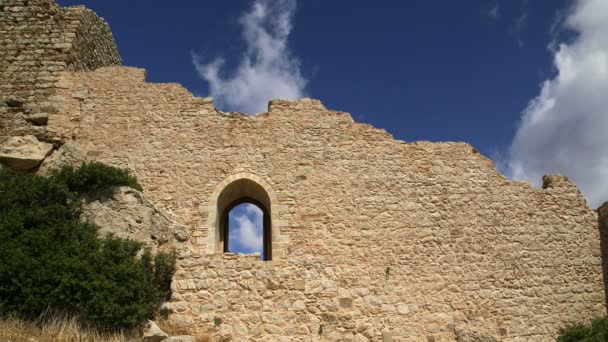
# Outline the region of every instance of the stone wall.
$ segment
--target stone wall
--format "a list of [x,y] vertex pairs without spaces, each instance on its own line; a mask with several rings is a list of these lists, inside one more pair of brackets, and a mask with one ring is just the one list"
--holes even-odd
[[81,6],[65,8],[61,8],[51,0],[0,0],[0,123],[0,144],[11,136],[32,134],[43,140],[60,144],[61,140],[47,134],[45,127],[49,115],[62,111],[55,104],[56,83],[59,73],[65,70],[81,71],[86,70],[93,70],[101,66],[120,65],[121,61],[111,33],[107,24],[90,10]]
[[[577,188],[563,176],[545,176],[543,189],[536,189],[525,183],[509,181],[496,171],[491,162],[466,143],[403,142],[376,128],[354,122],[348,114],[325,109],[319,101],[306,99],[295,101],[271,101],[268,112],[254,116],[216,111],[210,99],[196,98],[177,84],[145,84],[145,71],[136,68],[107,67],[91,72],[65,72],[60,75],[57,97],[63,112],[49,116],[49,128],[56,136],[73,137],[88,158],[132,170],[143,185],[148,199],[190,230],[191,240],[180,252],[171,305],[173,323],[236,340],[375,340],[452,341],[465,334],[491,336],[504,341],[550,341],[567,322],[586,320],[606,314],[597,212],[588,208]],[[285,255],[263,263],[255,256],[224,254],[207,249],[216,218],[212,217],[218,189],[241,173],[258,177],[276,201],[272,206],[273,223],[283,237]]]
[[[546,176],[542,190],[525,183],[509,181],[497,172],[490,161],[466,143],[403,142],[378,129],[356,122],[346,113],[328,110],[317,100],[271,101],[267,114],[251,115],[218,112],[209,98],[196,98],[178,84],[146,84],[143,69],[110,66],[121,61],[106,23],[84,7],[62,8],[48,0],[0,0],[0,144],[11,136],[32,134],[57,146],[72,140],[88,159],[130,169],[138,177],[150,202],[189,230],[179,244],[179,258],[170,305],[172,321],[189,329],[236,340],[448,341],[474,339],[513,341],[550,341],[567,322],[586,320],[606,314],[598,213],[604,223],[607,210],[591,211],[575,186],[563,176]],[[223,189],[244,178],[267,194],[272,230],[273,261],[261,262],[257,256],[225,254],[216,250],[218,207]],[[48,160],[59,159],[58,150]]]

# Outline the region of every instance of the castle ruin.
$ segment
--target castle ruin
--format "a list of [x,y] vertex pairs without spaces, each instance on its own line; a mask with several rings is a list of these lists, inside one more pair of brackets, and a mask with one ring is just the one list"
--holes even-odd
[[[533,341],[552,341],[566,324],[606,315],[600,224],[607,229],[608,209],[590,210],[575,185],[561,175],[544,176],[542,190],[504,178],[489,160],[467,143],[403,142],[384,131],[355,121],[347,113],[326,109],[318,100],[270,100],[267,113],[252,115],[219,112],[209,98],[197,98],[178,84],[147,83],[143,69],[123,66],[107,23],[82,6],[62,8],[50,0],[0,0],[0,145],[20,136],[52,145],[54,152],[68,142],[76,142],[88,159],[131,170],[143,186],[147,198],[165,214],[187,228],[190,238],[179,244],[178,268],[172,285],[171,322],[220,338],[242,341],[451,341],[460,340]],[[257,256],[224,253],[226,211],[243,199],[253,200],[265,210],[265,262]]]

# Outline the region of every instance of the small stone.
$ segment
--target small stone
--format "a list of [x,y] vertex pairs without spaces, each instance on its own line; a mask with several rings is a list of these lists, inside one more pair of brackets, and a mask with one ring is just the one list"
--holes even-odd
[[328,341],[332,341],[336,342],[342,340],[343,340],[343,338],[341,334],[337,331],[332,331],[332,332],[328,334],[326,338],[327,338]]
[[86,89],[82,89],[80,90],[74,91],[72,94],[72,98],[78,99],[79,100],[83,100],[87,99],[89,95],[89,91]]
[[297,311],[301,311],[306,309],[306,305],[303,301],[297,300],[299,301],[295,301],[293,305],[293,309]]
[[382,342],[392,342],[393,340],[392,334],[389,332],[382,332]]
[[340,306],[344,308],[348,308],[352,307],[352,302],[353,302],[351,298],[340,298],[339,301]]
[[180,335],[178,336],[171,336],[161,341],[163,342],[196,342],[196,337],[189,335]]
[[369,340],[368,338],[363,335],[359,333],[358,333],[354,336],[353,341],[354,342],[368,342]]
[[36,125],[46,125],[48,121],[49,116],[48,113],[39,113],[35,114],[27,115],[26,119],[30,122]]
[[169,336],[163,331],[162,331],[154,321],[148,320],[144,327],[144,330],[142,335],[143,341],[148,342],[159,342],[166,339]]
[[9,96],[5,101],[8,107],[14,108],[18,107],[22,107],[24,103],[24,100],[20,98],[13,96]]
[[188,231],[185,226],[177,224],[173,226],[173,234],[177,241],[182,242],[189,240],[189,236]]
[[270,334],[283,334],[284,332],[283,328],[280,327],[276,325],[270,324],[265,324],[264,327],[265,331]]

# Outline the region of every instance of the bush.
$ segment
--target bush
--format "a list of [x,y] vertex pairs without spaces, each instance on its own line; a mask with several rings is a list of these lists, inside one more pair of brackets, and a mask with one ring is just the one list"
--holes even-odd
[[174,256],[161,253],[154,257],[140,243],[115,237],[97,238],[97,226],[79,220],[82,194],[90,190],[99,191],[114,185],[137,185],[136,180],[126,172],[96,163],[85,164],[79,169],[65,168],[47,178],[24,174],[15,174],[0,170],[0,269],[0,314],[14,314],[23,318],[34,318],[48,311],[59,311],[74,314],[87,323],[110,329],[131,327],[146,319],[153,317],[156,307],[167,296],[175,262]]
[[592,321],[590,325],[580,324],[574,324],[560,330],[560,335],[557,340],[559,342],[603,342],[608,341],[608,318],[600,318]]
[[54,177],[63,183],[66,184],[70,191],[81,193],[93,192],[100,191],[112,186],[128,186],[137,190],[142,191],[141,185],[137,182],[136,178],[130,175],[127,170],[111,167],[101,163],[95,162],[83,163],[80,168],[76,169],[69,166],[63,168],[54,174]]

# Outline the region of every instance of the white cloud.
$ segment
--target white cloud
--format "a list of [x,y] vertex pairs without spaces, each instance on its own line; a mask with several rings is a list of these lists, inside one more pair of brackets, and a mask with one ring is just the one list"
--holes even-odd
[[243,205],[244,213],[235,217],[236,227],[234,227],[237,232],[238,243],[250,252],[258,252],[262,253],[263,247],[263,213],[257,206],[248,203]]
[[236,70],[227,76],[221,74],[225,59],[218,58],[210,62],[203,62],[200,56],[193,54],[192,59],[199,75],[209,83],[211,95],[215,98],[217,105],[227,110],[254,113],[266,111],[268,101],[275,98],[290,99],[305,97],[305,88],[307,81],[301,74],[298,60],[291,53],[288,47],[288,38],[292,28],[292,24],[296,7],[296,0],[255,0],[250,10],[240,18],[239,22],[242,27],[246,49]]
[[539,96],[532,100],[524,111],[517,131],[510,148],[509,171],[515,179],[526,179],[538,185],[543,174],[558,173],[566,175],[578,185],[591,207],[596,207],[608,199],[608,0],[578,0],[563,24],[568,29],[575,31],[578,35],[572,42],[559,44],[554,51],[554,63],[557,73],[555,77],[544,82]]

